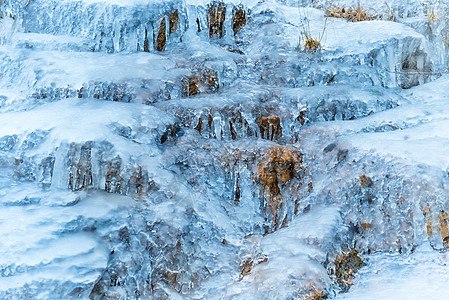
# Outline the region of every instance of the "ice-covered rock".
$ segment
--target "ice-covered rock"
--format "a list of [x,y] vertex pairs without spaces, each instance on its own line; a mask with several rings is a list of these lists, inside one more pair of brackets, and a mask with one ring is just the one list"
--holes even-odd
[[[373,297],[391,292],[397,286],[406,289],[409,279],[416,283],[421,266],[432,259],[431,269],[443,272],[444,257],[437,251],[445,251],[449,245],[448,170],[448,141],[447,76],[440,73],[446,60],[445,19],[424,22],[427,13],[417,1],[389,1],[392,17],[379,16],[360,22],[325,17],[325,6],[316,1],[298,9],[296,1],[267,1],[45,0],[1,2],[0,43],[0,298],[183,299],[199,298],[264,299],[318,299],[323,296],[357,300],[367,290]],[[306,31],[322,45],[317,51],[304,51],[304,35]],[[383,7],[383,1],[360,1],[367,10]],[[353,8],[355,1],[343,1],[339,5]],[[441,285],[435,283],[437,288],[430,297],[441,293]],[[390,268],[403,274],[394,279]],[[376,291],[368,286],[374,279]]]

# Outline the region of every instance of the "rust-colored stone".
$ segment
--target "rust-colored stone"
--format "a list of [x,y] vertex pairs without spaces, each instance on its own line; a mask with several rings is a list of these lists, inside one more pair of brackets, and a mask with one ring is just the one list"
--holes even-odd
[[268,257],[267,257],[263,255],[259,255],[255,258],[257,259],[249,258],[245,259],[240,267],[241,271],[241,275],[242,275],[241,279],[245,276],[250,274],[254,267],[257,265],[264,263],[268,261]]
[[371,178],[365,175],[362,175],[359,177],[360,181],[360,185],[365,188],[368,188],[372,186],[373,184],[373,182]]
[[184,97],[196,95],[202,93],[211,93],[216,92],[219,88],[218,74],[214,70],[204,67],[196,71],[195,71],[193,75],[184,78],[182,84],[182,94]]
[[364,229],[367,229],[371,228],[371,223],[365,222],[363,223],[361,223],[361,227]]
[[188,96],[190,96],[198,94],[198,87],[197,83],[194,78],[190,78],[189,80],[188,91]]
[[162,276],[168,283],[171,286],[176,286],[177,282],[178,284],[178,278],[177,280],[178,274],[177,272],[167,271],[163,273]]
[[199,118],[198,123],[194,129],[198,131],[199,133],[200,135],[202,131],[202,124],[203,122],[201,118]]
[[439,226],[441,237],[443,241],[443,245],[448,248],[449,244],[449,225],[448,227],[449,219],[449,215],[447,212],[441,211],[439,214]]
[[241,194],[239,184],[239,177],[237,177],[236,182],[235,192],[234,201],[235,203],[239,203],[240,202],[240,198]]
[[237,135],[234,128],[233,129],[233,124],[230,120],[229,122],[231,137],[234,141],[237,137]]
[[306,116],[305,118],[307,111],[306,109],[302,109],[299,114],[297,118],[298,122],[302,125],[304,125],[306,121]]
[[213,123],[213,118],[211,114],[209,114],[208,117],[208,126],[211,127]]
[[234,8],[233,15],[233,27],[234,35],[238,35],[236,34],[245,26],[247,21],[246,16],[246,11],[242,8]]
[[208,13],[209,33],[209,37],[211,38],[215,36],[222,38],[224,34],[224,23],[226,15],[226,7],[224,3],[222,2],[214,2],[209,6]]
[[284,146],[276,146],[266,151],[259,159],[260,162],[255,173],[255,181],[261,184],[264,190],[268,191],[269,196],[265,200],[265,206],[271,213],[273,228],[278,228],[280,224],[281,212],[284,204],[283,203],[281,195],[281,187],[285,186],[288,182],[296,176],[301,168],[302,158],[302,154],[296,149]]
[[178,30],[179,24],[179,12],[176,8],[176,10],[172,11],[169,16],[169,34],[173,34],[174,33]]
[[241,274],[243,277],[251,273],[251,271],[253,267],[253,260],[249,258],[250,259],[245,260],[241,266]]
[[149,40],[148,35],[148,31],[149,30],[145,29],[145,33],[144,46],[144,52],[150,52]]
[[284,146],[276,146],[266,151],[261,158],[261,163],[257,172],[257,177],[260,183],[269,188],[273,196],[279,194],[279,184],[285,184],[294,177],[298,168],[301,168],[302,158],[302,154],[296,149]]
[[266,117],[261,117],[258,121],[259,128],[261,136],[261,138],[271,140],[275,139],[275,140],[279,139],[282,135],[282,128],[280,120],[281,119],[277,116],[268,116]]
[[197,25],[197,31],[198,33],[202,31],[201,28],[200,21],[197,17],[196,21]]
[[429,218],[427,222],[426,228],[426,232],[427,232],[429,239],[433,234],[433,222],[431,218]]
[[309,182],[308,185],[308,191],[309,193],[312,192],[313,188],[313,182]]
[[156,46],[156,50],[158,51],[162,51],[165,49],[166,43],[166,38],[167,40],[166,33],[166,21],[164,17],[163,19],[161,19],[157,37]]

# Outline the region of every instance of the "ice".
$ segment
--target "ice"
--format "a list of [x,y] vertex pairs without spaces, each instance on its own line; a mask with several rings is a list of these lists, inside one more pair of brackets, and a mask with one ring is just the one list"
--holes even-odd
[[[86,296],[85,285],[93,284],[100,274],[101,270],[106,266],[108,252],[106,246],[97,235],[101,230],[101,220],[109,220],[112,212],[118,219],[124,216],[114,212],[130,205],[129,203],[100,195],[92,195],[88,200],[82,195],[75,196],[65,191],[43,192],[36,188],[35,184],[24,184],[9,189],[9,192],[2,195],[1,224],[1,239],[2,257],[0,263],[2,278],[0,282],[0,294],[4,297],[29,297],[43,299],[48,297],[48,292],[58,293],[59,285],[65,285],[66,289],[74,290],[78,286],[80,294]],[[97,224],[99,230],[94,233],[87,231],[73,231],[70,224],[80,219],[84,220],[82,227],[92,223]],[[37,287],[43,285],[44,289]]]
[[[445,150],[448,146],[447,115],[447,103],[448,99],[441,88],[447,84],[448,80],[446,75],[428,85],[417,87],[411,90],[408,95],[409,103],[403,103],[399,107],[386,111],[350,123],[336,123],[333,128],[341,133],[345,132],[352,133],[346,139],[355,146],[364,150],[374,150],[385,155],[399,157],[445,170],[449,163],[446,158]],[[389,129],[384,132],[378,132],[382,124],[389,124]]]
[[340,294],[334,299],[414,299],[441,299],[445,293],[445,288],[448,277],[447,267],[448,261],[446,253],[441,253],[433,251],[429,246],[425,244],[416,249],[416,252],[408,256],[404,257],[397,255],[384,255],[380,254],[371,256],[368,268],[361,273],[354,286],[348,294]]
[[294,291],[299,286],[320,288],[324,290],[327,283],[326,269],[321,265],[326,259],[327,251],[332,250],[324,246],[327,239],[332,239],[339,222],[339,207],[331,206],[327,207],[323,206],[316,208],[300,217],[296,218],[289,226],[265,237],[256,236],[247,238],[247,242],[256,250],[249,258],[254,266],[250,274],[240,278],[239,282],[226,287],[223,296],[215,295],[213,299],[224,297],[231,299],[266,298],[284,298],[297,293],[301,296],[302,290]]
[[[0,299],[316,299],[327,296],[331,299],[442,299],[447,278],[445,252],[449,244],[448,172],[449,126],[448,96],[449,78],[444,71],[447,63],[446,22],[443,16],[429,17],[429,8],[439,13],[446,9],[442,4],[400,0],[388,1],[393,16],[388,15],[384,1],[360,1],[362,7],[377,16],[376,20],[357,22],[325,17],[325,1],[303,1],[309,6],[298,8],[298,2],[286,0],[245,1],[65,0],[8,1],[1,4],[0,56]],[[313,53],[304,49],[301,31],[310,30],[311,37],[319,37],[324,31],[320,49]],[[338,3],[346,8],[357,3],[349,0]]]

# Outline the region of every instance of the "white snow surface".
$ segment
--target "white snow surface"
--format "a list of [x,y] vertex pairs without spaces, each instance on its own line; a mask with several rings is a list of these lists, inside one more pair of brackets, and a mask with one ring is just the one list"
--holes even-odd
[[[433,82],[422,86],[416,87],[405,93],[410,102],[393,109],[375,114],[365,118],[348,122],[336,122],[324,125],[332,127],[341,138],[355,147],[367,151],[372,151],[387,156],[400,158],[413,163],[420,163],[437,168],[445,171],[449,165],[449,158],[447,154],[449,147],[449,98],[445,92],[449,84],[449,77],[446,75]],[[382,132],[362,132],[386,124],[396,127],[399,129]]]
[[449,260],[447,252],[436,252],[428,245],[424,244],[417,248],[413,254],[405,256],[386,254],[378,254],[370,256],[368,266],[361,271],[354,285],[347,294],[339,294],[334,299],[349,300],[361,299],[368,300],[382,299],[391,300],[407,299],[414,300],[425,300],[423,299],[435,300],[444,299],[446,294],[447,282],[449,278],[448,264]]

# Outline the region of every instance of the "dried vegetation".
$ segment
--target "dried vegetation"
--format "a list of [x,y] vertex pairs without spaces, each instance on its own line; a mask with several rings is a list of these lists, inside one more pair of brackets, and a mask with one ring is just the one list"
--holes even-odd
[[346,19],[351,22],[355,22],[368,21],[376,19],[376,17],[361,7],[359,2],[356,7],[343,8],[335,4],[331,4],[330,6],[326,7],[325,13],[327,17],[340,18]]
[[361,267],[365,266],[360,254],[357,249],[352,249],[342,253],[335,258],[334,264],[334,268],[330,273],[335,276],[337,283],[343,291],[347,291],[352,284],[356,274]]
[[327,20],[326,16],[321,34],[318,36],[313,36],[310,25],[310,17],[306,8],[307,4],[305,0],[298,0],[298,4],[299,14],[301,22],[301,29],[299,37],[299,42],[297,48],[298,51],[302,50],[308,53],[313,54],[320,50],[322,46],[321,42],[324,36],[326,30]]

